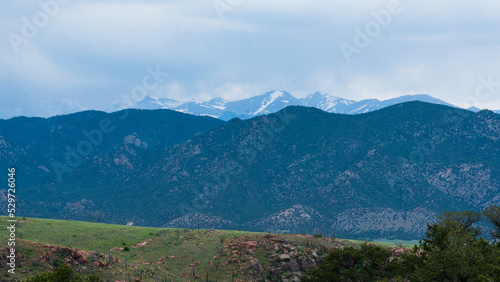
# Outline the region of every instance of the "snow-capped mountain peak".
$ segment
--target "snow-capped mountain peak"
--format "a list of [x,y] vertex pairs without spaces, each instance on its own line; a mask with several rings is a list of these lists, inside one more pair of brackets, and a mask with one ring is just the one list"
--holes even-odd
[[261,113],[278,98],[283,96],[284,93],[281,91],[273,91],[275,92],[270,92],[265,94],[266,97],[263,102],[261,106],[258,110],[254,112],[254,115],[257,115]]
[[220,97],[216,97],[218,98],[211,99],[209,102],[209,103],[218,105],[222,105],[228,103],[229,101],[224,99]]
[[182,102],[171,99],[165,98],[154,97],[150,96],[146,96],[143,100],[139,101],[133,108],[142,109],[172,109],[182,104]]
[[205,106],[221,110],[223,110],[225,109],[227,104],[229,101],[219,97],[218,97],[203,103]]
[[316,107],[322,110],[330,112],[335,112],[342,111],[343,108],[354,103],[354,101],[348,100],[341,98],[332,96],[327,94],[323,94],[319,92],[315,92],[314,94],[310,94],[303,99],[305,106]]
[[285,91],[273,90],[260,95],[245,99],[234,101],[228,101],[219,97],[206,101],[197,101],[181,102],[166,98],[151,97],[149,96],[137,103],[133,108],[148,109],[170,109],[195,115],[209,116],[225,120],[237,117],[240,118],[251,118],[260,115],[270,114],[278,111],[288,106],[295,105],[314,107],[329,112],[347,114],[358,114],[365,113],[381,109],[396,104],[411,101],[420,101],[451,106],[453,105],[424,94],[414,95],[408,95],[382,101],[375,99],[370,99],[358,101],[349,100],[317,92],[310,94],[303,98],[297,98]]
[[[189,114],[212,117],[227,120],[234,118],[250,118],[276,112],[288,106],[297,105],[317,108],[327,112],[345,114],[359,114],[366,113],[384,108],[393,105],[410,101],[419,101],[456,107],[453,105],[425,94],[407,95],[386,100],[369,99],[358,101],[349,100],[318,92],[310,94],[303,98],[297,98],[285,91],[273,90],[257,96],[235,101],[229,101],[219,97],[206,101],[192,100],[188,102],[183,102],[168,98],[147,96],[132,107],[136,109],[170,109]],[[19,101],[19,106],[4,108],[0,118],[8,118],[16,116],[30,116],[47,117],[81,111],[90,109],[75,101],[69,100],[59,100],[48,102]],[[113,112],[125,109],[118,103],[108,108],[107,112]],[[478,113],[481,109],[474,107],[467,109]],[[496,113],[500,114],[497,109]]]

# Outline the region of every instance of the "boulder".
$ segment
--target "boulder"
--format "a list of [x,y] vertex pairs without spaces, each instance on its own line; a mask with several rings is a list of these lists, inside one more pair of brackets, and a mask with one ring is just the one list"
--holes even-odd
[[280,254],[279,257],[280,260],[283,261],[287,262],[290,261],[290,256],[287,254]]

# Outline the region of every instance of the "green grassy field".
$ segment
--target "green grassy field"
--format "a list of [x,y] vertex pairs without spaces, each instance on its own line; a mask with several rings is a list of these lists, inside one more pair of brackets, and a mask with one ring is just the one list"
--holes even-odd
[[[418,241],[414,241],[394,240],[388,241],[381,239],[380,240],[372,241],[374,242],[370,241],[370,242],[380,246],[391,247],[400,247],[412,249],[415,245],[418,245]],[[367,241],[357,240],[353,240],[349,239],[348,241],[361,245],[367,243]]]
[[[18,219],[17,238],[23,239],[46,244],[52,244],[71,247],[89,251],[93,251],[97,249],[108,249],[120,246],[124,242],[130,245],[134,245],[152,237],[151,233],[155,234],[162,230],[157,228],[137,227],[95,223],[74,221],[43,219],[28,218],[30,219]],[[0,231],[0,238],[6,238],[8,230],[2,228]],[[6,222],[7,217],[0,217],[1,222]]]
[[[250,281],[255,279],[253,271],[257,260],[263,269],[259,275],[265,275],[277,262],[277,256],[285,251],[283,246],[292,246],[298,255],[307,256],[312,250],[325,250],[364,243],[364,241],[348,241],[336,239],[316,238],[309,236],[289,234],[273,234],[239,231],[171,229],[127,226],[73,221],[29,218],[18,218],[19,222],[16,230],[17,240],[17,251],[24,259],[18,263],[15,277],[7,273],[0,278],[8,281],[15,279],[21,280],[50,269],[56,264],[64,261],[83,273],[100,272],[102,278],[114,281],[127,281],[135,279],[146,281],[193,281],[201,279],[215,281]],[[70,262],[67,255],[56,246],[66,247],[86,251],[88,264],[83,265]],[[9,234],[7,228],[0,228],[0,244],[6,247]],[[249,241],[256,246],[249,249],[242,248]],[[98,261],[106,262],[106,266],[94,266]],[[7,217],[0,217],[0,222],[7,224]],[[396,244],[383,243],[384,246],[396,246]]]

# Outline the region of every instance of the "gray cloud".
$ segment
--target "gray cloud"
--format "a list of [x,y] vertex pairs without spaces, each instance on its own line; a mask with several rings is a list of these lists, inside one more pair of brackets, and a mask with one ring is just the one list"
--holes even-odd
[[[373,14],[387,9],[392,1],[300,1],[296,0],[260,1],[244,1],[225,12],[222,21],[214,6],[215,1],[70,1],[66,4],[60,4],[58,10],[28,43],[19,44],[17,54],[13,48],[8,34],[22,35],[23,17],[33,22],[33,16],[44,9],[36,2],[0,0],[0,33],[5,35],[0,44],[0,71],[1,99],[9,103],[38,100],[63,99],[77,101],[95,108],[106,108],[117,98],[141,82],[145,67],[159,65],[171,75],[152,95],[185,100],[194,99],[206,99],[219,96],[229,99],[244,98],[274,89],[286,90],[300,97],[318,90],[329,94],[351,99],[378,98],[383,99],[408,94],[425,93],[459,105],[474,95],[482,77],[492,76],[494,81],[500,81],[500,20],[495,12],[500,9],[500,3],[489,1],[418,1],[400,0],[401,12],[392,15],[389,24],[381,28],[380,32],[348,62],[339,46],[343,42],[353,44],[357,28],[364,30],[367,24],[374,20]],[[500,109],[500,86],[493,94],[477,100],[476,106],[496,109]],[[235,1],[219,0],[227,3],[240,3]],[[56,0],[40,0],[44,3]]]

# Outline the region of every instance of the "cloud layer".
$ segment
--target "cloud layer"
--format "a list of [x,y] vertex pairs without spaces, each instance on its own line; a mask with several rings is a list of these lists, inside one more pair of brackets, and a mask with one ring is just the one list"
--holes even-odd
[[[18,1],[0,0],[0,33],[5,35],[0,43],[0,78],[2,109],[15,107],[31,101],[45,101],[55,99],[77,101],[93,108],[105,109],[116,99],[141,83],[146,67],[159,65],[170,74],[162,85],[148,94],[182,100],[212,98],[218,96],[231,100],[244,98],[275,89],[285,90],[299,97],[318,91],[350,99],[378,98],[383,99],[409,94],[425,93],[458,105],[472,104],[481,108],[500,109],[500,20],[496,12],[500,10],[500,3],[489,1],[412,1],[408,0],[390,1],[357,0],[353,1],[243,0],[173,1],[93,1],[64,0]],[[487,94],[477,95],[481,81],[488,78],[493,82]],[[347,58],[341,44],[353,46],[357,50]],[[390,12],[392,7],[397,7],[397,12]],[[26,27],[32,24],[36,32]]]

